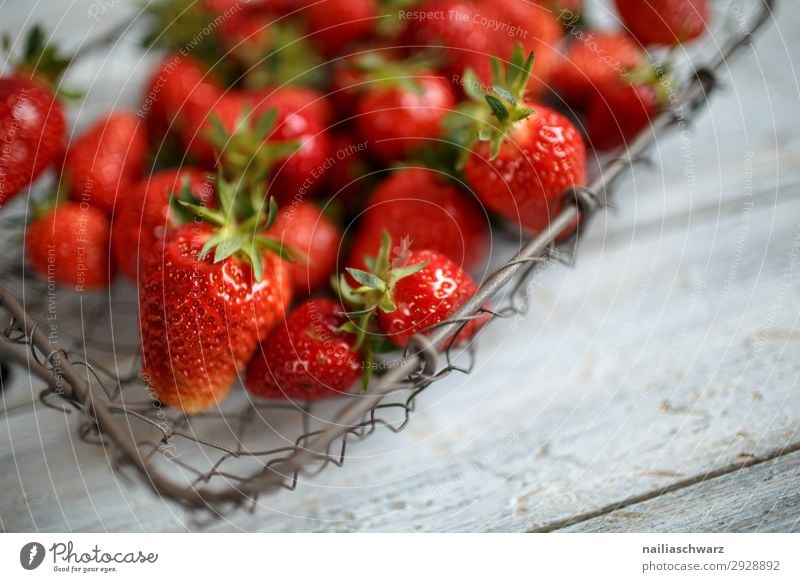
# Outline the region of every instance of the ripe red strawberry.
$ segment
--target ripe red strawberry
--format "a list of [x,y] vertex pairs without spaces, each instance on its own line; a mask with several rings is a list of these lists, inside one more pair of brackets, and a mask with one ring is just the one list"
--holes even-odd
[[348,320],[338,302],[326,299],[313,299],[302,304],[290,313],[284,322],[278,325],[261,345],[248,365],[245,384],[249,392],[257,397],[273,399],[314,400],[335,396],[350,392],[362,372],[362,359],[356,346],[356,336],[341,330]]
[[307,6],[301,14],[307,21],[312,38],[325,56],[330,57],[337,53],[345,46],[369,37],[373,31],[378,21],[379,9],[377,0],[326,0],[314,2],[306,2]]
[[147,114],[148,135],[154,140],[160,140],[168,130],[177,131],[183,126],[183,117],[186,111],[209,111],[224,92],[222,84],[201,62],[191,56],[178,53],[171,53],[164,58],[150,77],[143,99],[141,111]]
[[319,104],[313,107],[307,102],[291,98],[295,91],[276,90],[256,92],[230,91],[223,96],[211,111],[192,115],[185,137],[188,149],[208,168],[215,164],[215,151],[221,152],[224,167],[231,177],[246,176],[248,181],[263,179],[265,172],[271,175],[269,193],[282,203],[311,196],[321,185],[331,151],[330,139],[317,117],[324,109]]
[[[474,117],[454,118],[450,125],[459,140],[464,141],[469,150],[463,169],[468,183],[486,206],[506,218],[535,233],[546,227],[551,219],[560,209],[562,193],[569,187],[584,185],[586,177],[586,160],[585,147],[579,133],[569,120],[546,106],[526,102],[523,97],[528,72],[532,65],[533,55],[525,60],[518,46],[505,80],[497,80],[491,93],[482,96],[489,108],[490,115],[484,106],[478,110],[479,103],[465,105],[471,115],[483,116],[484,122],[475,127]],[[481,99],[481,94],[472,95],[477,102]]]
[[271,87],[261,90],[257,94],[260,98],[259,109],[277,108],[280,114],[287,118],[294,113],[309,119],[319,127],[326,128],[335,121],[334,107],[324,93],[313,88],[299,85],[287,85],[279,87]]
[[368,144],[359,140],[355,135],[348,133],[341,133],[331,135],[333,158],[333,162],[326,174],[326,193],[335,201],[342,204],[348,212],[359,210],[366,194],[372,185],[374,178],[370,173],[370,169],[366,158],[368,151]]
[[171,193],[180,193],[185,182],[194,197],[209,205],[213,202],[213,180],[210,175],[193,168],[163,170],[141,180],[132,186],[130,192],[119,202],[114,214],[111,244],[112,256],[123,274],[132,281],[137,281],[141,266],[145,265],[145,254],[151,251],[156,241],[164,238],[166,233],[179,225],[177,218],[170,210]]
[[481,264],[486,256],[489,242],[487,220],[478,205],[466,194],[432,170],[420,168],[398,170],[378,186],[369,201],[354,242],[349,265],[361,269],[366,268],[364,256],[376,256],[380,248],[384,229],[396,242],[406,238],[410,240],[413,248],[433,250],[443,254],[466,270],[470,270]]
[[[413,335],[447,319],[477,291],[477,286],[467,274],[452,261],[443,255],[434,251],[416,251],[410,253],[406,259],[398,264],[399,267],[425,262],[425,267],[417,273],[400,279],[395,285],[391,295],[392,300],[396,307],[394,311],[378,310],[378,324],[382,331],[394,343],[399,346],[405,346]],[[485,317],[472,321],[460,332],[455,343],[460,344],[470,339],[485,322]]]
[[295,294],[308,294],[326,285],[335,270],[341,244],[342,234],[340,228],[314,204],[309,202],[302,202],[298,204],[288,205],[285,210],[280,212],[268,233],[285,246],[293,249],[305,259],[288,265]]
[[356,98],[370,89],[373,75],[370,70],[387,62],[400,62],[408,57],[407,53],[397,47],[387,45],[385,41],[375,40],[358,45],[351,50],[349,55],[340,58],[332,63],[331,88],[330,95],[337,107],[342,117],[350,117],[355,106]]
[[29,184],[41,175],[62,154],[64,146],[65,122],[62,106],[42,83],[19,76],[0,77],[0,207],[17,195]]
[[[346,271],[362,286],[352,289],[343,276],[339,282],[339,290],[344,300],[358,307],[357,311],[349,315],[359,317],[358,322],[351,322],[359,341],[358,346],[365,341],[364,337],[371,332],[369,328],[371,318],[377,314],[377,323],[383,335],[394,344],[403,347],[413,335],[447,319],[477,291],[477,286],[459,266],[442,254],[429,250],[412,251],[407,241],[401,241],[398,247],[392,249],[392,239],[385,231],[379,253],[371,260],[368,272],[350,267]],[[486,317],[480,317],[468,323],[454,340],[457,346],[466,341],[486,322]]]
[[74,285],[76,291],[94,291],[107,288],[115,271],[109,255],[110,222],[102,211],[88,205],[71,202],[66,202],[56,206],[30,224],[25,232],[25,247],[28,261],[42,279],[62,285]]
[[161,401],[189,413],[201,412],[218,405],[230,390],[239,373],[250,359],[258,343],[282,317],[291,299],[291,282],[282,259],[270,250],[279,247],[260,233],[261,228],[267,227],[276,210],[271,207],[269,220],[254,226],[233,210],[235,199],[245,194],[221,179],[217,181],[221,211],[208,211],[192,205],[185,205],[217,226],[194,222],[188,223],[171,232],[164,241],[158,241],[140,278],[139,305],[144,379]]
[[607,85],[620,82],[621,78],[630,71],[639,67],[646,63],[646,56],[638,42],[628,35],[619,33],[585,32],[581,37],[574,40],[565,52],[552,76],[553,87],[560,97],[572,106],[580,108],[585,107],[592,95],[599,92]]
[[662,87],[657,81],[642,83],[621,80],[620,82],[607,86],[591,98],[587,107],[586,120],[588,138],[594,148],[601,151],[609,150],[628,143],[647,127],[652,117],[662,109],[666,102]]
[[269,193],[282,203],[311,197],[322,187],[333,151],[325,120],[328,115],[327,103],[324,99],[309,106],[308,93],[301,99],[295,89],[268,90],[261,94],[262,99],[255,108],[255,114],[260,115],[273,109],[277,110],[277,119],[274,130],[269,134],[268,141],[275,143],[290,143],[299,144],[299,148],[276,161]]
[[420,20],[408,22],[402,37],[405,45],[421,47],[437,47],[444,53],[446,73],[459,83],[465,70],[470,67],[484,83],[488,83],[491,78],[490,56],[497,53],[496,30],[475,23],[483,18],[502,23],[501,17],[496,9],[487,3],[479,7],[469,0],[426,0],[413,8],[415,13],[427,15]]
[[112,213],[119,193],[124,194],[141,175],[147,154],[147,141],[140,121],[134,113],[120,111],[101,119],[91,126],[89,130],[72,142],[66,156],[64,167],[69,180],[71,197],[78,202],[87,202],[109,214]]
[[268,86],[283,86],[287,84],[319,84],[323,76],[322,59],[317,52],[313,43],[295,19],[285,18],[257,3],[241,3],[237,11],[229,13],[214,32],[225,52],[221,61],[230,68],[237,65],[241,75],[231,74],[230,79],[248,90],[255,90]]
[[710,9],[707,0],[614,0],[617,10],[627,30],[643,44],[647,45],[654,44],[673,46],[698,38],[706,29],[710,14]]
[[[482,18],[486,10],[496,10],[498,19],[493,23],[480,18],[477,23],[491,29],[498,28],[492,35],[496,46],[492,53],[505,60],[510,59],[516,43],[521,43],[526,53],[534,52],[536,61],[536,65],[529,78],[527,88],[529,98],[542,93],[548,88],[552,74],[557,65],[558,59],[557,47],[564,35],[563,29],[551,8],[535,4],[529,0],[505,0],[499,3],[494,0],[478,0]],[[492,77],[486,76],[482,80],[489,82]]]
[[441,137],[443,119],[457,103],[450,82],[430,71],[420,71],[412,77],[400,78],[379,82],[378,86],[368,91],[358,100],[355,110],[357,130],[362,139],[370,143],[370,151],[386,162],[405,159],[409,154],[424,144]]

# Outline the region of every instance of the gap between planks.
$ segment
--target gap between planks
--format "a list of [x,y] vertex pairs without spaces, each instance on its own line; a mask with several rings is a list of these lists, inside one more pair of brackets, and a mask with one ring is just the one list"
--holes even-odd
[[663,495],[734,473],[740,470],[757,466],[787,455],[800,451],[800,441],[774,450],[765,455],[754,457],[689,478],[677,481],[667,486],[645,493],[627,498],[615,503],[606,505],[592,511],[568,518],[550,522],[542,526],[529,530],[529,533],[548,533],[604,516],[613,512],[655,499]]

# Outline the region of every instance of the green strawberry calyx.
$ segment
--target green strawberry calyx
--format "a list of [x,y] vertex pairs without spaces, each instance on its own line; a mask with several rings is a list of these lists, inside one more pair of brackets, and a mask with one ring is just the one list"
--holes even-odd
[[247,103],[240,113],[232,131],[228,131],[219,117],[213,112],[209,118],[210,128],[203,135],[209,141],[218,153],[220,164],[227,178],[251,186],[257,185],[263,182],[276,162],[298,151],[301,146],[297,140],[274,140],[268,139],[277,124],[278,108],[273,108],[258,116],[254,121],[251,107]]
[[495,159],[498,155],[508,132],[519,122],[534,114],[534,110],[525,105],[525,93],[534,62],[534,52],[529,53],[526,58],[521,42],[514,46],[510,63],[505,68],[497,57],[492,57],[492,84],[489,90],[484,92],[482,83],[476,73],[470,69],[465,70],[462,84],[469,100],[444,119],[444,125],[450,139],[462,146],[457,166],[460,170],[478,142],[490,142],[491,159]]
[[[32,27],[26,36],[22,53],[18,58],[12,59],[13,68],[17,75],[25,75],[38,80],[49,87],[54,88],[58,86],[58,80],[71,63],[71,59],[60,54],[58,47],[47,41],[44,28],[37,24]],[[2,50],[7,54],[11,53],[12,39],[8,33],[4,33],[2,37]]]
[[431,52],[419,55],[413,58],[402,61],[391,60],[382,55],[376,49],[356,56],[349,64],[350,67],[361,74],[362,81],[357,91],[370,91],[376,88],[395,89],[403,91],[419,96],[424,94],[424,89],[418,80],[421,76],[431,75],[439,64],[439,58]]
[[220,208],[210,208],[193,196],[188,180],[184,180],[180,192],[172,195],[170,202],[172,211],[180,223],[200,220],[215,227],[214,232],[204,245],[198,255],[198,260],[203,260],[213,252],[213,263],[219,263],[235,255],[243,259],[251,265],[256,281],[263,281],[263,251],[272,252],[289,262],[305,262],[305,258],[300,253],[265,233],[274,223],[277,216],[278,206],[273,197],[265,198],[264,192],[253,186],[246,188],[239,182],[227,181],[220,170],[217,179],[217,192]]
[[384,336],[374,329],[374,317],[379,310],[385,313],[393,313],[397,308],[393,299],[394,288],[399,281],[422,271],[427,266],[428,261],[411,264],[407,264],[410,251],[410,241],[404,237],[399,246],[393,249],[391,235],[384,229],[379,251],[375,257],[364,257],[368,270],[346,268],[347,272],[360,286],[352,287],[344,274],[331,282],[345,304],[352,306],[353,310],[346,313],[349,320],[339,330],[356,335],[355,349],[360,350],[365,363],[362,380],[365,390],[369,382],[374,368],[373,364],[376,353],[396,349]]
[[648,87],[652,90],[659,108],[662,109],[669,106],[670,99],[670,95],[674,90],[673,84],[672,65],[669,61],[665,64],[654,62],[648,61],[636,67],[625,72],[622,76],[623,81],[635,86],[644,86]]
[[243,78],[244,89],[255,90],[289,84],[295,85],[318,86],[324,81],[324,61],[315,49],[305,33],[286,21],[274,21],[264,28],[264,40],[249,38],[237,45],[232,51],[246,66]]

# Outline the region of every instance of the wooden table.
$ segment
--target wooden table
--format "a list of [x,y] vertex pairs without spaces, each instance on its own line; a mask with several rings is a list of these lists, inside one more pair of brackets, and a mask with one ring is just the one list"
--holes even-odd
[[[409,428],[398,436],[383,430],[352,450],[347,463],[299,485],[297,490],[264,497],[254,515],[236,514],[202,528],[218,531],[800,531],[800,161],[800,89],[793,64],[800,63],[800,6],[792,0],[783,3],[770,31],[732,65],[710,107],[686,132],[666,134],[651,151],[652,165],[637,167],[616,192],[616,209],[596,221],[582,243],[575,266],[546,269],[533,291],[529,316],[514,325],[497,321],[480,341],[479,366],[470,377],[453,376],[424,393]],[[71,418],[35,403],[36,384],[18,371],[3,391],[4,414],[0,418],[0,528],[9,531],[182,531],[201,527],[182,510],[112,471],[103,450],[78,443]],[[29,19],[29,2],[5,2],[1,27],[14,31],[42,18],[73,46],[130,18],[132,3],[38,3]],[[136,104],[138,89],[153,57],[140,55],[129,38],[108,53],[77,66],[70,77],[77,83],[103,79],[91,87],[91,106],[77,116],[78,127],[91,118],[95,107]],[[510,253],[502,244],[494,253]]]

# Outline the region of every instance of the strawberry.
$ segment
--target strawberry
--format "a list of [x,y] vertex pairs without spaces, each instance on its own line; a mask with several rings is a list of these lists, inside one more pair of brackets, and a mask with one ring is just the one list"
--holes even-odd
[[515,43],[521,42],[526,51],[536,53],[537,71],[528,80],[530,93],[541,93],[546,87],[556,60],[555,47],[563,35],[562,27],[550,10],[527,0],[505,0],[501,3],[494,0],[428,0],[415,8],[414,13],[428,15],[407,27],[403,38],[408,45],[439,47],[445,54],[445,70],[453,81],[460,85],[464,84],[463,72],[471,68],[482,86],[488,85],[492,81],[491,55],[496,55],[505,61],[511,57]]
[[163,170],[141,180],[132,186],[128,195],[120,200],[113,218],[111,249],[114,260],[124,275],[134,282],[138,280],[139,267],[145,262],[144,254],[153,248],[156,241],[162,239],[166,233],[179,225],[176,216],[170,210],[171,193],[180,192],[185,182],[193,196],[209,206],[213,200],[213,181],[209,175],[197,169],[188,168]]
[[312,88],[299,85],[286,85],[279,87],[269,87],[257,93],[263,100],[259,103],[259,109],[277,108],[281,116],[288,117],[294,113],[309,119],[310,124],[325,128],[334,123],[335,117],[333,105],[323,92]]
[[613,149],[629,142],[647,127],[653,116],[663,109],[667,102],[664,87],[656,80],[649,82],[638,82],[624,79],[619,82],[605,87],[597,94],[592,96],[587,107],[586,122],[588,138],[594,148],[603,151]]
[[488,83],[491,76],[490,55],[496,54],[497,43],[493,32],[490,27],[477,25],[476,22],[483,18],[500,22],[500,17],[496,9],[487,3],[479,7],[469,0],[426,0],[414,8],[414,13],[427,15],[418,21],[409,22],[402,36],[403,44],[418,47],[435,47],[444,53],[446,72],[457,82],[461,81],[464,71],[471,68],[483,82]]
[[333,161],[326,174],[326,190],[329,196],[336,202],[343,204],[347,211],[354,211],[360,208],[366,194],[372,185],[373,180],[367,160],[368,144],[357,139],[357,137],[349,133],[331,134]]
[[64,164],[65,173],[68,177],[72,199],[78,202],[87,202],[109,214],[112,213],[119,193],[127,192],[131,186],[141,175],[147,154],[147,141],[139,120],[135,114],[121,110],[101,119],[93,124],[89,130],[73,141],[68,150]]
[[0,207],[17,195],[56,161],[64,147],[65,122],[62,106],[45,86],[37,81],[15,76],[0,78]]
[[57,205],[33,221],[27,228],[25,235],[25,248],[28,261],[43,280],[63,285],[74,285],[77,292],[102,290],[108,286],[115,270],[109,255],[110,222],[103,212],[89,205],[72,202],[66,202]]
[[189,55],[185,56],[179,53],[171,53],[166,56],[155,69],[150,78],[140,111],[147,114],[148,135],[154,139],[161,139],[168,130],[176,130],[183,126],[183,117],[186,111],[209,111],[225,91],[222,83],[201,62]]
[[295,294],[308,294],[326,285],[335,269],[342,238],[341,230],[334,222],[322,213],[318,206],[308,201],[286,206],[286,210],[279,213],[274,224],[268,232],[272,237],[306,257],[305,261],[288,265]]
[[276,327],[256,352],[247,369],[245,385],[249,392],[257,397],[273,399],[314,400],[335,396],[350,392],[362,372],[362,359],[356,346],[356,336],[341,330],[348,320],[338,302],[327,299],[313,299],[302,304],[289,314],[285,321]]
[[302,98],[297,98],[298,92],[293,89],[280,89],[265,92],[261,94],[262,99],[255,108],[255,113],[263,115],[265,111],[277,110],[277,119],[274,130],[269,135],[268,141],[275,143],[299,144],[299,150],[296,146],[292,152],[277,161],[269,191],[280,203],[311,197],[324,183],[324,176],[330,165],[330,161],[333,151],[325,120],[328,114],[327,103],[324,99],[309,104],[308,93]]
[[[521,43],[526,53],[534,52],[536,61],[536,66],[529,78],[527,88],[529,98],[542,93],[547,89],[553,72],[557,65],[558,55],[556,48],[563,36],[563,28],[550,8],[541,6],[526,0],[509,0],[499,3],[494,0],[478,0],[477,3],[480,8],[481,18],[477,21],[482,25],[498,30],[492,34],[495,44],[492,54],[500,56],[504,60],[510,59],[516,43]],[[487,10],[496,10],[495,21],[491,22],[483,17]],[[486,76],[481,79],[488,83],[492,77]]]
[[357,100],[355,108],[355,124],[360,137],[370,144],[370,152],[385,162],[405,159],[412,152],[425,143],[440,137],[442,133],[442,120],[456,104],[456,99],[450,82],[429,70],[408,67],[390,63],[375,66],[373,85]]
[[25,39],[23,55],[18,59],[9,58],[14,72],[0,78],[0,208],[8,201],[17,195],[63,155],[66,124],[63,109],[53,90],[59,77],[68,66],[70,61],[60,56],[56,47],[46,43],[44,30],[38,26],[33,26]]
[[652,44],[674,46],[697,38],[706,30],[710,14],[710,9],[707,0],[615,0],[615,4],[621,18],[628,31],[644,45]]
[[379,250],[384,229],[395,240],[409,239],[415,248],[436,251],[468,269],[473,269],[485,259],[489,242],[487,220],[476,203],[454,185],[444,180],[435,171],[421,168],[397,170],[376,188],[361,219],[361,224],[354,241],[349,264],[360,269],[365,269],[364,256],[376,256]]
[[301,14],[307,21],[310,32],[314,41],[326,57],[330,57],[339,52],[341,48],[369,37],[375,28],[379,15],[378,0],[326,0],[320,1],[314,0],[307,3],[305,10]]
[[240,9],[222,20],[216,33],[225,51],[224,59],[239,65],[242,75],[242,87],[253,91],[270,85],[281,86],[288,84],[318,84],[322,79],[322,59],[305,33],[297,27],[295,20],[282,18],[258,4],[240,4]]
[[215,151],[220,152],[223,165],[230,178],[244,176],[250,182],[261,180],[271,172],[270,193],[282,203],[309,196],[320,186],[331,152],[330,139],[317,117],[324,109],[322,105],[290,99],[294,91],[277,90],[258,92],[228,91],[210,112],[193,115],[184,138],[190,151],[208,168],[215,164]]
[[[391,297],[396,309],[392,311],[380,310],[378,316],[379,326],[392,342],[399,346],[405,346],[413,335],[446,320],[475,294],[477,286],[467,274],[452,261],[443,255],[434,251],[416,251],[409,254],[405,261],[399,263],[399,267],[416,264],[424,263],[425,267],[415,274],[400,279],[394,287]],[[485,321],[485,317],[470,321],[458,335],[455,344],[459,345],[472,337]]]
[[461,161],[466,179],[480,200],[489,208],[526,229],[537,232],[546,227],[551,219],[561,208],[561,194],[570,187],[584,185],[586,177],[586,152],[581,136],[569,120],[546,106],[533,104],[524,100],[526,80],[533,62],[532,53],[526,60],[518,44],[504,80],[497,78],[490,93],[471,92],[474,102],[463,105],[462,112],[447,121],[454,140],[465,145],[467,154]]
[[[347,272],[362,286],[352,289],[343,276],[339,282],[339,290],[345,300],[357,306],[359,310],[349,315],[359,317],[359,321],[348,328],[356,332],[360,345],[369,332],[370,319],[376,315],[378,326],[385,337],[397,346],[404,347],[412,336],[429,328],[451,317],[477,290],[477,286],[459,266],[442,254],[431,250],[412,251],[406,239],[392,252],[392,238],[384,231],[381,248],[377,256],[369,261],[370,271],[348,268]],[[459,345],[471,338],[486,321],[486,316],[471,320],[451,341]]]
[[616,83],[630,71],[646,63],[646,56],[638,42],[628,35],[617,33],[585,32],[570,44],[553,74],[552,80],[555,91],[568,103],[575,107],[584,108],[593,94],[600,92],[604,86]]
[[[272,203],[266,220],[261,214],[262,195],[246,198],[244,192],[218,177],[218,194],[221,208],[217,211],[183,201],[178,208],[190,211],[210,223],[190,222],[172,231],[165,240],[157,242],[140,277],[139,304],[143,373],[145,381],[163,403],[179,408],[187,413],[198,413],[218,405],[231,389],[239,373],[250,359],[260,339],[265,338],[284,313],[291,299],[291,283],[277,242],[264,236],[262,230],[269,227],[278,209]],[[247,213],[237,210],[243,203],[251,204]]]
[[349,117],[355,106],[356,98],[370,89],[370,81],[374,80],[370,70],[383,63],[390,62],[399,62],[407,58],[407,54],[402,50],[380,41],[374,41],[363,43],[352,49],[351,54],[341,57],[334,62],[331,78],[332,87],[330,94],[342,117]]

